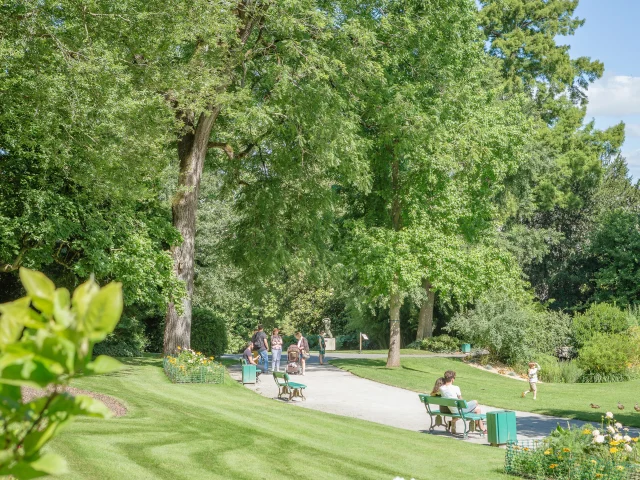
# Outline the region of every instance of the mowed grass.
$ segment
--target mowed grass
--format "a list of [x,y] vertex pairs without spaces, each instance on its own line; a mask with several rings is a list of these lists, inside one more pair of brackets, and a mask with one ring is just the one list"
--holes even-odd
[[[400,349],[400,355],[426,356],[438,355],[431,352],[413,349]],[[358,354],[361,352],[357,350],[345,350],[327,351],[327,356],[329,357],[333,354]],[[362,350],[362,354],[381,354],[386,355],[388,354],[388,350]]]
[[[522,391],[528,388],[528,383],[481,370],[467,365],[459,359],[443,358],[403,358],[399,369],[386,369],[384,360],[370,359],[342,359],[330,360],[333,365],[349,371],[356,375],[382,383],[420,392],[430,392],[435,381],[447,370],[453,370],[457,372],[456,383],[461,389],[464,398],[478,400],[480,404],[496,407],[585,420],[598,423],[606,411],[613,411],[617,420],[627,426],[640,427],[640,413],[635,412],[633,408],[635,403],[640,401],[640,380],[627,382],[604,384],[557,384],[539,383],[538,388],[538,397],[535,402],[530,394],[524,399],[520,397]],[[617,409],[618,400],[625,406],[625,410],[621,411]],[[590,407],[590,403],[601,405],[601,409],[595,410]]]
[[[80,379],[75,386],[112,395],[122,400],[130,410],[126,416],[108,420],[78,419],[53,442],[50,449],[68,458],[72,472],[64,479],[108,480],[167,479],[307,479],[392,479],[397,476],[409,479],[460,478],[509,479],[501,472],[504,460],[504,450],[465,443],[455,439],[402,430],[364,421],[322,413],[262,397],[227,378],[226,385],[173,385],[164,377],[159,360],[146,358],[129,361],[124,370],[112,375]],[[308,391],[307,396],[312,398],[314,391]]]

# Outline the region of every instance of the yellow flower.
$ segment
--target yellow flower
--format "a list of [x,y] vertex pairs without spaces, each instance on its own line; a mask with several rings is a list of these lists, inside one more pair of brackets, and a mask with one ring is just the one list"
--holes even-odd
[[179,346],[177,346],[177,350],[181,350],[181,347]]
[[552,464],[548,467],[551,469],[553,469],[557,467],[559,465],[557,464]]
[[608,443],[613,446],[617,446],[619,443],[619,441],[612,441]]
[[622,466],[617,466],[616,469],[620,471],[623,471],[624,469],[624,467]]
[[529,448],[525,447],[524,450],[525,451],[529,451]]
[[595,477],[597,478],[601,478],[602,476],[602,474],[598,473],[596,473]]
[[571,451],[570,449],[565,447],[564,449],[563,447],[563,452],[567,453]]
[[638,442],[639,438],[640,437],[636,437],[632,439],[634,442]]
[[618,449],[615,447],[611,447],[610,449],[610,453],[614,454],[614,453],[618,452]]
[[586,435],[590,435],[592,432],[591,430],[585,429],[581,432]]
[[212,356],[209,357],[210,360],[214,360],[214,357]]
[[544,455],[550,455],[552,452],[552,450],[550,449],[548,449],[544,451]]

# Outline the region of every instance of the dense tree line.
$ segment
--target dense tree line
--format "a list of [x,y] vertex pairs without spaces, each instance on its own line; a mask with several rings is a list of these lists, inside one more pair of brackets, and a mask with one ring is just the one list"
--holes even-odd
[[60,284],[72,287],[92,272],[99,282],[122,281],[125,295],[124,322],[107,341],[117,354],[133,354],[145,348],[167,352],[190,343],[192,321],[225,329],[233,350],[258,321],[290,330],[316,330],[324,316],[333,317],[338,334],[367,331],[378,345],[390,347],[389,366],[399,365],[399,346],[440,331],[452,316],[498,288],[510,296],[531,296],[552,309],[583,311],[593,302],[608,301],[624,306],[637,304],[638,208],[640,197],[620,155],[624,124],[601,131],[585,121],[588,85],[602,75],[605,67],[595,59],[570,57],[568,47],[556,44],[556,35],[571,35],[584,23],[574,15],[578,0],[469,0],[284,1],[197,2],[128,0],[112,4],[5,1],[0,10],[0,301],[19,294],[18,267],[40,268]]

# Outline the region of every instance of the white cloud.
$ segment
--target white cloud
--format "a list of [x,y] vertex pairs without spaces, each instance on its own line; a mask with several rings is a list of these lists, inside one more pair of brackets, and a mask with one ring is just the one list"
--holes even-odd
[[613,116],[618,117],[632,115],[640,115],[640,77],[626,76],[605,76],[590,86],[588,90],[589,104],[587,113],[588,117],[599,116]]

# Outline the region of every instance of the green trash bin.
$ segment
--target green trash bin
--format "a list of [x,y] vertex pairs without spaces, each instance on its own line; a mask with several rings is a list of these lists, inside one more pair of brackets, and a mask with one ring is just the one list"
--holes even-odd
[[489,443],[494,446],[517,441],[516,422],[516,415],[514,411],[500,410],[496,411],[487,412],[486,417],[487,438]]
[[256,366],[251,364],[242,364],[242,384],[252,383],[256,384]]
[[462,353],[470,353],[471,345],[467,343],[463,343],[465,344],[462,344],[461,349]]

